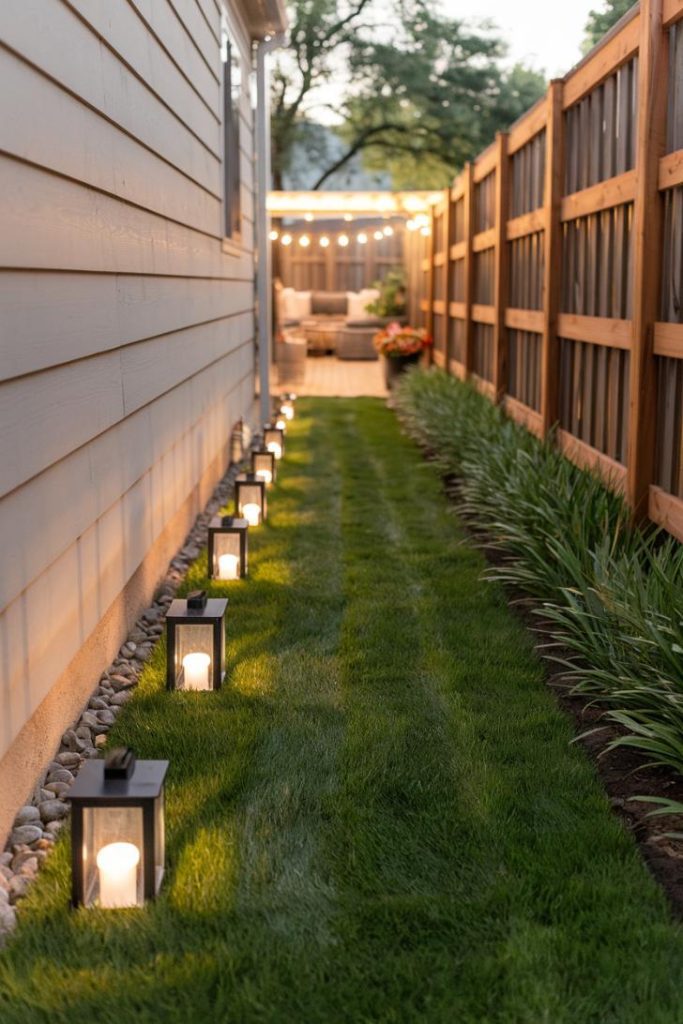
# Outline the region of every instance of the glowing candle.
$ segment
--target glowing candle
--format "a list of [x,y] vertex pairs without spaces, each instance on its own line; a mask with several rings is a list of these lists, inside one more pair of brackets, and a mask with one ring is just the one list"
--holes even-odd
[[259,469],[256,474],[259,477],[264,480],[267,485],[272,482],[272,475],[271,470],[267,469]]
[[281,459],[282,455],[282,450],[281,446],[278,442],[272,441],[268,443],[267,448],[271,452],[272,452],[277,460]]
[[242,515],[246,519],[250,526],[255,526],[259,525],[261,516],[261,510],[259,504],[252,502],[248,502],[241,506]]
[[283,404],[280,411],[283,416],[288,420],[292,420],[294,416],[294,410],[292,404]]
[[281,430],[285,430],[286,428],[286,420],[281,417],[277,420],[275,425],[277,429]]
[[100,906],[104,908],[134,907],[137,903],[137,866],[140,860],[140,852],[135,844],[124,842],[115,842],[101,848],[96,859],[99,875]]
[[218,557],[218,578],[224,580],[228,580],[237,579],[239,574],[238,571],[239,561],[238,556],[230,553],[226,553]]
[[182,663],[184,671],[184,688],[190,690],[209,690],[209,671],[211,660],[210,654],[202,652],[193,652],[184,656]]

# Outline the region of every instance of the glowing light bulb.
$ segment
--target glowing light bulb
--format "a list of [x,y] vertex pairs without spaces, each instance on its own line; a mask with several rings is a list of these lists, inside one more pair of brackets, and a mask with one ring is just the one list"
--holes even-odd
[[276,230],[271,230],[269,234],[269,237],[271,241],[276,241],[279,237],[279,232]]
[[338,239],[338,243],[340,247],[347,247],[349,244],[349,237],[345,234],[341,234]]
[[281,416],[277,420],[275,424],[276,428],[280,430],[286,430],[286,422],[285,418]]
[[430,236],[431,232],[430,228],[427,226],[423,226],[420,230],[421,235],[422,235],[426,237]]
[[286,233],[281,236],[281,244],[284,246],[289,246],[292,242],[292,237],[290,234]]
[[299,246],[306,248],[310,245],[310,237],[305,234],[299,237]]
[[315,219],[312,213],[309,212],[305,214],[305,218],[304,218],[307,222],[311,222]]
[[383,228],[383,232],[382,232],[385,237],[389,237],[393,236],[394,232],[394,228],[390,225],[388,225]]
[[344,214],[344,220],[347,222],[351,222],[353,219],[353,215],[349,213]]
[[[407,220],[406,226],[407,230],[412,232],[416,230],[419,226],[413,219]],[[284,239],[283,242],[284,245]]]
[[329,247],[330,243],[329,237],[324,235],[320,237],[319,243],[322,248],[326,248]]
[[294,409],[292,403],[286,403],[281,406],[280,412],[286,419],[291,421],[294,417]]
[[381,240],[384,238],[384,234],[382,230],[378,230],[374,232],[374,236],[373,236],[375,240]]
[[365,232],[360,232],[357,236],[357,240],[359,244],[363,245],[367,243],[368,237]]

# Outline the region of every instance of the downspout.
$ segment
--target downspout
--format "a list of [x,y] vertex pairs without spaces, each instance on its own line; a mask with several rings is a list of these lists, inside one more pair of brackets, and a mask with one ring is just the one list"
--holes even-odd
[[270,399],[270,366],[272,310],[272,299],[270,227],[270,219],[266,204],[271,181],[270,128],[270,105],[269,78],[267,70],[267,55],[285,43],[284,35],[280,34],[260,41],[257,45],[256,72],[256,93],[257,210],[256,227],[257,257],[257,288],[260,398],[260,426],[268,422],[271,414]]

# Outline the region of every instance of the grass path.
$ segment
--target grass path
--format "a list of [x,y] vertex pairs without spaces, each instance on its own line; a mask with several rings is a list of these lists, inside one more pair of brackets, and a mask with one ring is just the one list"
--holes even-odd
[[[630,840],[610,813],[607,800],[544,684],[528,638],[494,587],[481,583],[482,560],[468,545],[435,477],[379,400],[301,400],[266,526],[252,539],[249,579],[229,589],[229,683],[219,694],[166,694],[162,688],[164,653],[158,650],[135,697],[117,722],[115,740],[133,744],[141,756],[170,756],[167,878],[161,899],[143,911],[68,913],[67,846],[62,841],[29,897],[19,933],[0,959],[1,1024],[140,1024],[402,1022],[470,1024],[679,1024],[683,1019],[683,936]],[[202,556],[187,585],[205,584]]]

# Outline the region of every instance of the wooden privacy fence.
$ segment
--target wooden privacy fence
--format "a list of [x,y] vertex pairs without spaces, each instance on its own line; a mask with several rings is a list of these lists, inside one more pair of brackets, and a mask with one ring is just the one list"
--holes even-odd
[[570,74],[549,84],[546,96],[467,166],[433,210],[431,237],[412,239],[408,260],[413,298],[434,338],[434,362],[448,372],[473,381],[480,390],[539,437],[558,424],[558,442],[577,464],[599,471],[612,486],[623,490],[637,515],[648,515],[683,541],[683,13],[683,0],[642,0]]

